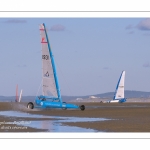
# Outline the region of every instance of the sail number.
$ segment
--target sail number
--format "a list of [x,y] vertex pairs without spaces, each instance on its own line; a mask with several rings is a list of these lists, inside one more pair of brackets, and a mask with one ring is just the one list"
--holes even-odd
[[42,59],[44,59],[48,60],[49,58],[49,56],[47,55],[42,55]]

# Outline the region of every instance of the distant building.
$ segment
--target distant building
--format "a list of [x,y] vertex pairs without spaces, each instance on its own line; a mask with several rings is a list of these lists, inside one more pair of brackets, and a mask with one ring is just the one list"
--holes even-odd
[[96,98],[98,97],[92,96],[88,97],[91,98]]

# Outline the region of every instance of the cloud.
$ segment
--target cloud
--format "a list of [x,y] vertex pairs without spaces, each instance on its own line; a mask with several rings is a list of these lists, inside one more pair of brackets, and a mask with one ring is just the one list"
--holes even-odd
[[146,18],[148,19],[145,19],[140,22],[139,23],[137,26],[138,29],[141,30],[150,30],[150,18]]
[[130,24],[131,25],[126,26],[125,30],[126,29],[131,29],[136,28],[134,26]]
[[131,31],[127,34],[134,34],[136,32],[133,31]]
[[103,67],[104,71],[105,70],[111,69],[108,67]]
[[16,19],[10,19],[12,20],[8,20],[3,23],[26,23],[28,21],[24,20]]
[[49,29],[52,31],[64,31],[65,29],[66,28],[62,25],[58,24],[53,26]]
[[150,36],[150,33],[144,33],[146,34],[142,34],[145,36]]
[[150,66],[149,62],[147,62],[143,64],[143,67],[147,67],[145,68],[149,67],[150,67]]
[[[126,28],[124,29],[129,30],[128,34],[132,35],[131,34],[133,34],[136,33],[133,30],[136,27],[130,24],[128,26],[126,26]],[[131,31],[132,30],[132,31]]]
[[22,68],[27,67],[25,64],[23,65],[19,65],[16,67],[21,67]]

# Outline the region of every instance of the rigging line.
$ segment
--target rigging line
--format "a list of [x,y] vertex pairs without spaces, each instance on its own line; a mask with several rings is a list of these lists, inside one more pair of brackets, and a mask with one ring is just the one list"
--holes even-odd
[[[56,60],[55,59],[56,64],[58,67],[63,77],[65,82],[67,83],[65,78],[62,72],[62,71],[59,66]],[[64,84],[68,86],[65,87],[67,87],[69,92],[70,92],[71,95],[73,95],[71,89],[68,85],[69,84]]]
[[42,79],[41,82],[37,92],[36,96],[36,98],[38,94],[42,83]]

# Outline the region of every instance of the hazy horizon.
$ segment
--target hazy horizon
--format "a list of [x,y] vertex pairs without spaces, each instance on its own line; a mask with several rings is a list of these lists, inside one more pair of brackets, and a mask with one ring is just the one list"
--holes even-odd
[[[79,97],[77,96],[81,97],[84,96],[82,97],[86,96],[90,96],[99,95],[111,93],[115,93],[115,91],[108,91],[110,92],[99,93],[95,94],[83,95],[60,95],[62,96],[75,97]],[[125,94],[127,92],[137,92],[150,93],[150,92],[144,91],[128,90],[125,90]],[[16,97],[16,95],[9,95],[11,96],[4,95],[0,95],[0,96],[7,97]],[[29,96],[33,97],[31,96],[36,97],[35,95],[22,95],[22,97],[25,96],[29,97],[27,96],[31,97]],[[20,94],[19,92],[18,95]]]

